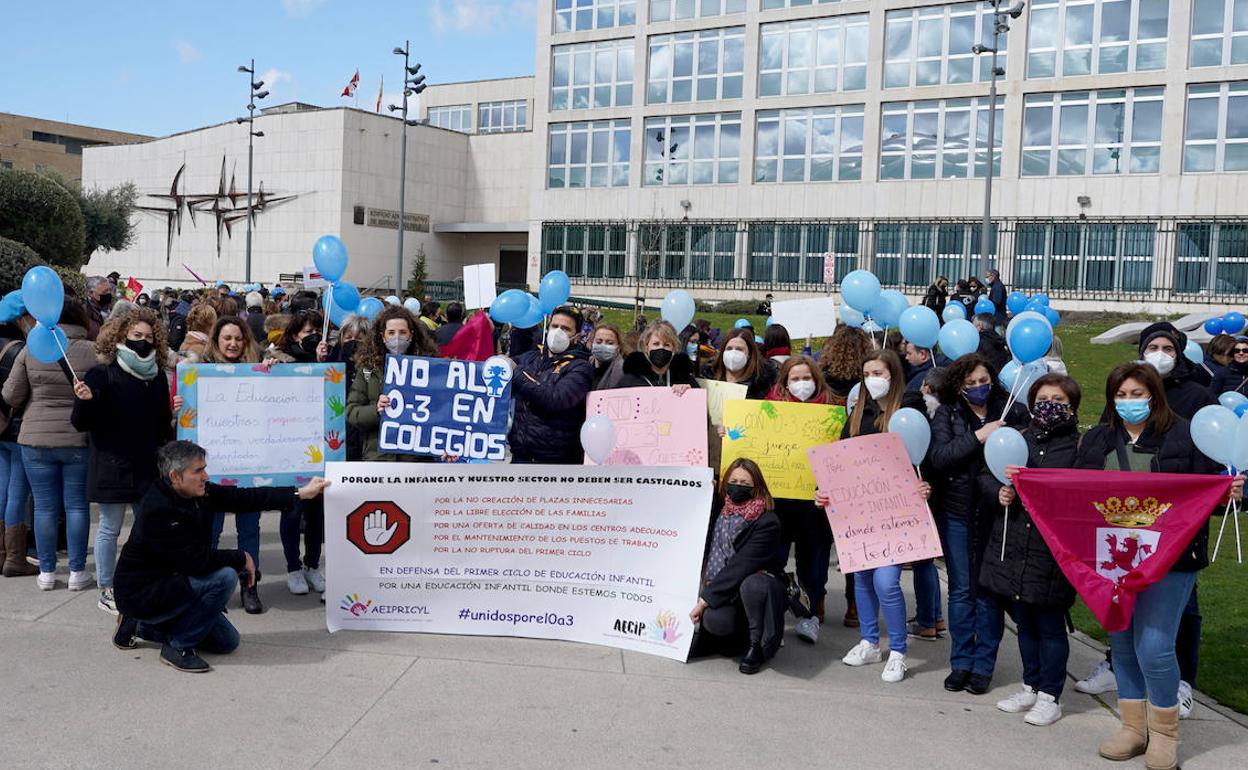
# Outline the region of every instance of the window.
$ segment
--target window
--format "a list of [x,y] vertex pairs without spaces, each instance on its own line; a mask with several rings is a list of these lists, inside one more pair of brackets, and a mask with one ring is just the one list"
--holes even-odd
[[699,17],[704,18],[745,12],[746,0],[649,0],[650,13],[649,18],[650,23]]
[[[971,52],[971,46],[986,39],[991,43],[992,18],[991,9],[984,13],[985,4],[959,3],[960,4],[890,11],[886,14],[885,87],[903,87],[963,83],[990,80],[991,56],[977,56]],[[998,66],[1005,68],[1005,56],[998,56]]]
[[527,130],[527,104],[526,100],[484,102],[478,103],[477,133],[511,132]]
[[[983,177],[987,166],[987,128],[988,120],[987,99],[973,98],[884,104],[880,140],[880,179],[925,179]],[[1000,166],[1003,123],[1003,99],[999,98],[994,127],[993,176],[1000,176]]]
[[741,98],[744,63],[744,26],[650,37],[649,44],[647,103],[651,104],[671,102],[708,101]]
[[1192,0],[1191,41],[1189,52],[1191,67],[1220,66],[1248,63],[1248,0]]
[[847,105],[839,107],[761,111],[757,113],[754,182],[850,181],[862,179],[863,105]]
[[106,142],[88,140],[51,133],[32,130],[30,139],[34,141],[62,145],[65,149],[65,154],[81,155],[84,147],[91,147],[106,144]]
[[1248,292],[1248,223],[1216,223],[1194,222],[1179,224],[1177,232],[1177,247],[1174,284],[1176,292],[1242,296]]
[[645,124],[645,161],[642,185],[734,184],[739,181],[741,113],[723,113],[647,118]]
[[[957,277],[975,274],[979,255],[981,225],[965,223],[908,222],[904,223],[878,223],[874,235],[874,266],[882,284],[920,288],[928,286],[940,274],[957,281]],[[990,234],[992,254],[996,254],[997,226],[994,222]]]
[[552,47],[552,63],[550,111],[632,105],[634,49],[631,38],[592,43]]
[[554,0],[554,32],[558,33],[576,30],[602,29],[616,27],[629,26],[635,24],[635,0]]
[[831,3],[841,1],[839,0],[761,0],[761,6],[762,10],[767,10],[791,7],[799,7]]
[[1102,74],[1164,69],[1165,65],[1168,16],[1168,0],[1032,0],[1029,18],[1027,78],[1036,78]]
[[1194,85],[1188,87],[1183,164],[1184,173],[1219,171],[1248,171],[1248,81],[1230,83]]
[[749,231],[748,281],[765,283],[782,283],[823,284],[823,271],[824,257],[830,253],[836,262],[836,281],[858,267],[859,243],[859,225],[855,223],[831,223],[807,224],[783,223],[751,223]]
[[6,160],[0,160],[0,167],[7,169],[11,169],[14,167],[12,161]]
[[543,224],[542,257],[542,271],[564,270],[569,276],[599,278],[623,278],[626,274],[626,247],[627,235],[624,225],[576,224],[548,224]]
[[638,233],[642,264],[638,270],[642,278],[676,280],[729,281],[734,278],[736,243],[736,224],[711,224],[691,225],[675,224],[641,226]]
[[762,25],[760,39],[758,93],[760,97],[857,90],[865,88],[868,31],[866,14]]
[[1137,88],[1099,91],[1028,95],[1025,99],[1022,176],[1058,176],[1096,174],[1157,173],[1159,168],[1163,88]]
[[1152,223],[1128,223],[1122,224],[1075,222],[1019,223],[1017,232],[1014,283],[1018,289],[1045,290],[1148,292],[1152,290],[1153,255],[1156,238],[1156,225]]
[[438,127],[471,134],[473,128],[472,121],[472,106],[468,104],[430,107],[428,111],[428,121],[430,125]]
[[620,186],[626,186],[628,182],[631,133],[628,120],[603,121],[550,124],[548,159],[548,189]]

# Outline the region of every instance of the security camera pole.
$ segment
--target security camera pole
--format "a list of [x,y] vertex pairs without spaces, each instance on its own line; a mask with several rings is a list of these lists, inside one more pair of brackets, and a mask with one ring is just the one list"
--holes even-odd
[[981,226],[980,261],[979,275],[985,275],[990,266],[991,226],[991,200],[992,182],[995,165],[994,159],[995,145],[995,111],[997,100],[997,78],[1005,74],[1004,68],[997,67],[997,59],[999,48],[999,36],[1009,31],[1008,18],[1019,18],[1025,6],[1021,1],[1006,9],[1001,8],[1001,0],[991,0],[993,7],[993,30],[991,47],[978,43],[972,46],[971,52],[976,55],[991,53],[991,74],[987,134],[988,147],[983,221]]
[[408,120],[408,100],[410,96],[418,95],[425,90],[425,75],[418,75],[422,64],[410,65],[410,40],[406,40],[403,48],[395,47],[391,53],[404,56],[404,88],[401,106],[390,104],[388,108],[390,112],[401,111],[402,122],[401,146],[397,257],[395,279],[395,295],[402,291],[403,259],[403,248],[405,225],[405,183],[406,161],[406,128],[410,125],[414,126],[419,124],[420,120]]
[[249,89],[248,117],[235,119],[238,124],[247,123],[249,135],[248,152],[247,205],[247,220],[245,262],[245,282],[250,284],[252,275],[252,226],[253,212],[252,189],[253,167],[253,141],[255,137],[264,137],[263,132],[254,131],[254,112],[256,108],[256,101],[268,96],[269,92],[262,89],[264,82],[255,80],[255,66],[253,57],[250,61],[250,66],[244,65],[238,67],[238,72],[248,73]]

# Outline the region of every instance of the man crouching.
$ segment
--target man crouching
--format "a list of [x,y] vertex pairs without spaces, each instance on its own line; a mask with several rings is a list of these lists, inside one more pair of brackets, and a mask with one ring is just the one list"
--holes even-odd
[[202,673],[212,669],[195,651],[226,655],[239,647],[240,635],[222,613],[239,583],[239,572],[246,572],[249,585],[255,585],[256,567],[246,551],[215,549],[211,546],[214,514],[221,512],[288,510],[299,500],[317,498],[329,484],[321,477],[300,488],[286,487],[243,489],[208,483],[205,450],[190,441],[167,442],[157,453],[159,480],[153,484],[135,508],[135,524],[121,554],[115,573],[114,590],[119,616],[113,644],[120,649],[135,649],[137,637],[162,644],[160,661],[183,672]]

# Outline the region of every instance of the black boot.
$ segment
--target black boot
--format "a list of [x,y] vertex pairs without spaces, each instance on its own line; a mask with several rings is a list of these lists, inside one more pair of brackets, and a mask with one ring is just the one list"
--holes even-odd
[[741,660],[739,666],[740,673],[745,674],[754,674],[760,671],[765,661],[765,655],[761,643],[755,642],[750,644],[749,648]]
[[[246,572],[239,573],[241,602],[244,610],[247,614],[261,614],[264,610],[263,606],[258,596],[257,585],[248,586],[248,576]],[[256,583],[258,584],[260,576],[257,572]]]

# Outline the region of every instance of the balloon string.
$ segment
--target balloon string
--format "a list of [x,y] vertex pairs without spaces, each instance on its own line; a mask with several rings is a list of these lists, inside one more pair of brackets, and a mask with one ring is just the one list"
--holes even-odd
[[1012,387],[1004,409],[1000,419],[1004,419],[1009,410],[1016,400],[1016,393],[1022,374],[1021,367],[1018,373],[1013,386]]
[[52,333],[53,338],[56,342],[62,354],[63,359],[69,369],[76,383],[79,379],[68,357],[66,348],[62,343],[54,328]]
[[[1234,500],[1229,500],[1224,511],[1223,520],[1219,528],[1219,531],[1211,559],[1211,563],[1216,562],[1228,518],[1230,517]],[[1236,518],[1236,525],[1238,530],[1238,518]]]
[[330,308],[332,305],[332,288],[334,284],[330,283],[323,291],[322,302],[322,306],[324,310],[323,326],[322,341],[328,342],[330,319]]
[[1235,522],[1235,527],[1237,554],[1237,561],[1241,564],[1243,563],[1241,542],[1240,537],[1240,529],[1239,518],[1240,508],[1238,500],[1233,500],[1234,506],[1233,514]]
[[1005,508],[1002,542],[1000,560],[1004,563],[1006,544],[1006,540],[1008,532],[1008,526],[1010,507],[1008,504]]

